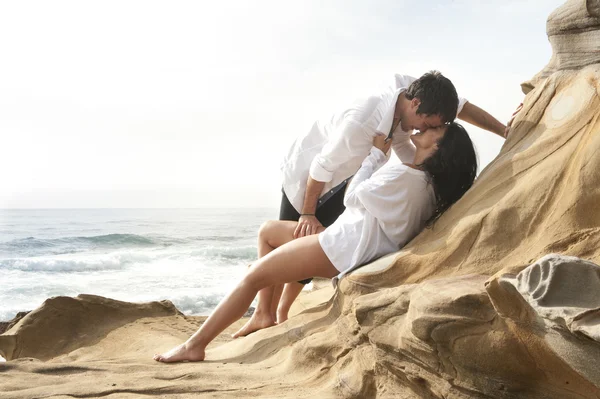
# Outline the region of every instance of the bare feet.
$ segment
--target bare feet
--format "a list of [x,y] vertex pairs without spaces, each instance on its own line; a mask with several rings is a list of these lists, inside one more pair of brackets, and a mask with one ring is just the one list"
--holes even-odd
[[194,346],[191,344],[186,342],[178,346],[163,354],[155,354],[153,358],[155,360],[161,362],[169,363],[173,362],[190,361],[203,361],[205,356],[205,351],[203,347],[199,346]]
[[232,335],[233,338],[237,338],[239,337],[248,335],[254,332],[264,328],[270,327],[276,324],[273,318],[270,314],[262,314],[255,312],[250,319],[242,328]]

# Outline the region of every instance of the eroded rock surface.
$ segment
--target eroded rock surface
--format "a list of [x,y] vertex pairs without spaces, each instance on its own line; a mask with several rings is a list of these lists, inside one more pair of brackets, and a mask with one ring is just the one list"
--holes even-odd
[[114,300],[93,295],[80,295],[76,298],[66,297],[55,297],[48,299],[37,309],[27,314],[0,337],[0,355],[9,360],[26,357],[31,357],[42,360],[51,359],[81,347],[92,345],[101,340],[111,331],[141,318],[150,317],[161,317],[181,314],[170,301],[166,301],[137,304]]

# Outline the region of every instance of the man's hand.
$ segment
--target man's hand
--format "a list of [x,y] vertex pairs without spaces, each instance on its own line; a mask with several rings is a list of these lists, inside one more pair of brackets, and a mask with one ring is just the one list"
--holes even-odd
[[374,146],[379,149],[385,154],[387,155],[387,154],[391,147],[392,141],[392,139],[388,140],[386,136],[382,135],[376,135],[373,140],[373,146]]
[[306,215],[299,218],[298,224],[294,232],[293,237],[296,238],[302,237],[318,233],[317,232],[317,229],[323,225],[319,221],[315,216],[310,216]]
[[513,114],[509,122],[507,123],[506,128],[504,133],[504,137],[507,138],[511,128],[513,122],[518,113],[522,110],[523,106],[523,103],[521,103],[517,108]]

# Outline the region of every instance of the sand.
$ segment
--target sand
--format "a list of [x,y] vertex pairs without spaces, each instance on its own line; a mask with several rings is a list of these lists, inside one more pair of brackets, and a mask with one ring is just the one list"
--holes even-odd
[[[279,397],[294,392],[293,397],[305,389],[299,389],[302,379],[287,377],[285,370],[287,359],[284,351],[268,361],[258,362],[259,358],[266,358],[271,354],[263,345],[264,338],[279,335],[280,340],[294,341],[303,335],[301,331],[287,331],[286,323],[234,340],[229,336],[245,323],[246,317],[232,325],[210,345],[206,362],[169,365],[155,362],[151,356],[156,352],[162,352],[186,340],[202,323],[207,317],[182,315],[169,301],[140,304],[133,304],[90,295],[82,295],[75,298],[58,297],[47,300],[40,308],[31,313],[17,325],[21,343],[14,354],[19,358],[0,364],[0,398],[77,397],[136,397],[151,395],[174,397],[191,397],[201,393],[208,397],[248,397],[252,396]],[[301,295],[290,311],[291,318],[306,309],[327,303],[334,291],[330,283],[320,283],[320,289]],[[257,352],[256,361],[241,360],[236,355],[239,350]],[[278,371],[280,382],[272,387],[274,376],[265,377],[265,368]],[[311,389],[306,387],[306,396],[312,396]],[[0,347],[6,348],[0,340]]]

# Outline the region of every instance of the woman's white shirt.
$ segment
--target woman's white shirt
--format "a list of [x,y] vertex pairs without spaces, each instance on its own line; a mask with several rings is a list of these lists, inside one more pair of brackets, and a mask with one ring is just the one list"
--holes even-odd
[[389,253],[397,251],[421,231],[425,226],[426,221],[432,216],[435,205],[435,196],[432,185],[428,183],[426,173],[403,164],[387,165],[383,167],[387,159],[384,153],[373,146],[371,151],[350,183],[346,192],[344,202],[346,210],[336,221],[319,235],[319,241],[325,253],[335,267],[342,273],[371,261]]

